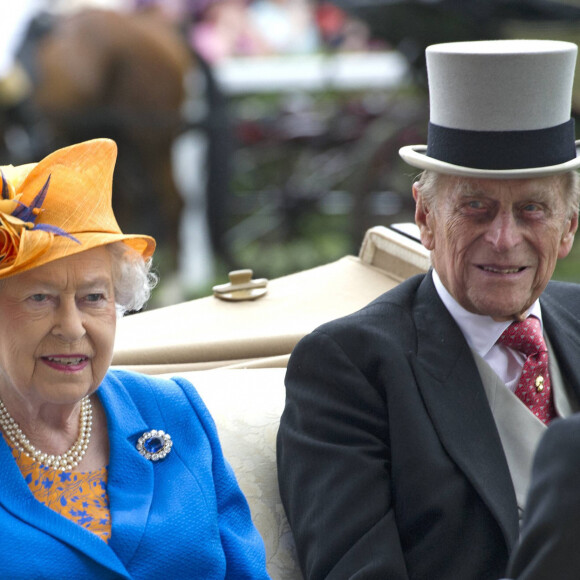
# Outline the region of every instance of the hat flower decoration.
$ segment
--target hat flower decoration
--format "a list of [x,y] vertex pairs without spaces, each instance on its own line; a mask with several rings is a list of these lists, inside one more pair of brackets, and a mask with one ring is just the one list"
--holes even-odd
[[28,230],[45,231],[49,236],[46,241],[48,246],[52,235],[65,236],[76,242],[80,243],[76,238],[57,226],[43,223],[34,223],[42,208],[50,183],[50,174],[40,191],[29,206],[19,201],[22,194],[16,193],[12,184],[7,181],[4,171],[0,170],[2,181],[2,187],[0,203],[0,265],[6,267],[14,263],[19,252],[23,231]]

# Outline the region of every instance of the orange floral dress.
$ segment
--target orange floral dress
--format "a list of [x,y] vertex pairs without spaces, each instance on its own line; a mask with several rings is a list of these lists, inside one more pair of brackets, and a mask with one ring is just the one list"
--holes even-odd
[[12,449],[12,453],[28,486],[37,500],[61,515],[89,530],[108,543],[111,533],[111,524],[107,488],[107,467],[88,472],[60,471],[42,465],[16,449],[8,442]]

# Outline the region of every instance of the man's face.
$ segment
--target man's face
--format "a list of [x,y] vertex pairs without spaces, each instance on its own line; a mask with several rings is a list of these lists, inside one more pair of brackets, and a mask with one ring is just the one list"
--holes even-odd
[[431,251],[432,263],[446,289],[467,311],[490,316],[497,320],[508,320],[521,316],[540,295],[552,276],[557,259],[565,257],[571,249],[578,222],[578,215],[570,216],[555,177],[513,180],[462,178],[441,175],[434,203],[429,204],[414,186],[414,195],[417,202],[416,219],[424,246]]

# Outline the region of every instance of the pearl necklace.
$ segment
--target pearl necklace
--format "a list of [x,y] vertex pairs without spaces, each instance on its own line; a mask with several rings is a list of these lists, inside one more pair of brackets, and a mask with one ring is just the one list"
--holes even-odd
[[46,454],[32,445],[16,421],[12,418],[1,399],[0,400],[0,426],[14,447],[32,459],[46,466],[61,471],[71,470],[78,465],[83,458],[88,448],[91,434],[92,422],[92,404],[89,397],[84,397],[81,402],[79,437],[70,449],[61,455]]

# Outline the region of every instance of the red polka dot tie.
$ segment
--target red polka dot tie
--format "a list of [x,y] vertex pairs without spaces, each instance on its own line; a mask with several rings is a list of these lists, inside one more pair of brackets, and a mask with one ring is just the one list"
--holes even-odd
[[527,356],[515,393],[534,414],[547,425],[556,415],[551,394],[551,386],[548,368],[548,351],[542,333],[540,321],[535,317],[531,316],[523,321],[512,323],[499,338],[498,342],[523,353]]

